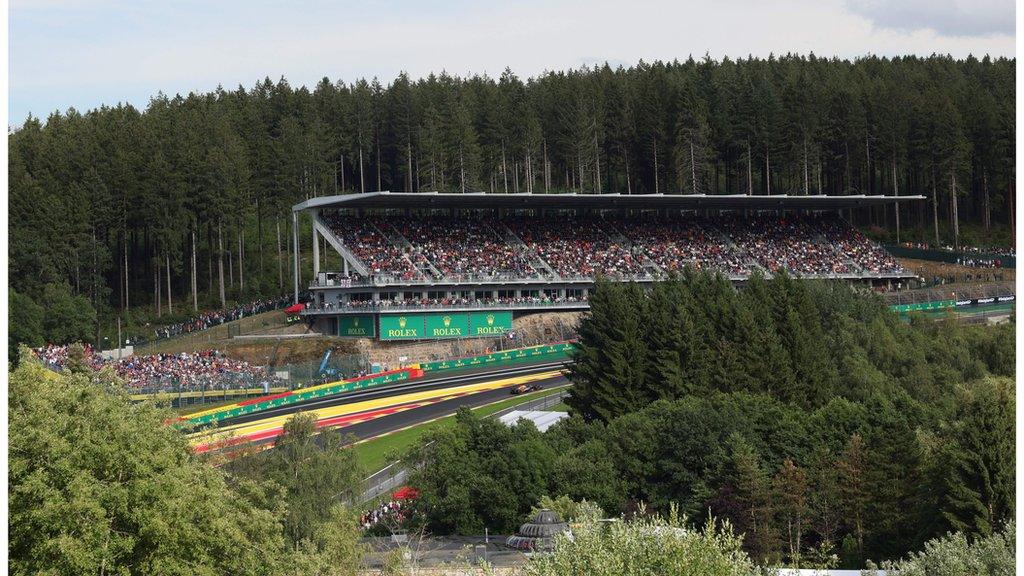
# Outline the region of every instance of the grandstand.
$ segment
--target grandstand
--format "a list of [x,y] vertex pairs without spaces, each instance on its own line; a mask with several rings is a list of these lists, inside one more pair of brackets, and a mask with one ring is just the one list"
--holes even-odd
[[[511,329],[513,315],[542,310],[582,310],[597,277],[648,284],[688,267],[717,272],[740,284],[757,272],[769,277],[784,272],[797,277],[838,279],[885,288],[914,278],[887,252],[843,220],[841,212],[920,200],[922,196],[810,196],[555,194],[413,193],[374,192],[314,198],[293,206],[294,231],[302,213],[312,218],[313,278],[308,286],[312,295],[303,313],[320,332],[333,335],[398,340],[497,336]],[[298,302],[301,277],[297,252],[293,264],[295,298]]]

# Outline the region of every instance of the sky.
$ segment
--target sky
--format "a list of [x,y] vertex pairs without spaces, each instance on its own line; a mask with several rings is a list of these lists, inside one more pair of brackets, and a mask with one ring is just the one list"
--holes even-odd
[[507,66],[524,79],[548,71],[598,64],[629,65],[644,61],[710,57],[717,59],[792,53],[847,58],[870,55],[1015,56],[1015,10],[1013,0],[684,0],[669,1],[528,0],[512,3],[501,2],[382,0],[357,2],[238,0],[127,0],[11,0],[9,15],[9,126],[20,126],[29,114],[41,118],[72,107],[80,111],[125,102],[143,109],[158,91],[170,95],[252,86],[257,80],[287,78],[291,86],[312,86],[324,77],[347,82],[376,77],[386,84],[403,70],[416,79],[432,72],[499,75]]

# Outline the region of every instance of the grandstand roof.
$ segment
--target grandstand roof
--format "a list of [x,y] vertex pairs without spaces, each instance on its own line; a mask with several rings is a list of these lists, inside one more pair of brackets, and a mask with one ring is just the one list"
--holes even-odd
[[550,194],[455,193],[422,192],[416,193],[382,191],[319,197],[310,199],[293,206],[293,211],[329,208],[338,209],[347,208],[380,209],[391,208],[486,209],[503,208],[512,209],[565,208],[618,209],[711,209],[732,210],[753,209],[776,210],[793,209],[816,210],[834,210],[874,206],[925,199],[924,196],[847,195],[841,196],[815,195],[802,196],[780,195],[745,195],[587,194],[568,193]]

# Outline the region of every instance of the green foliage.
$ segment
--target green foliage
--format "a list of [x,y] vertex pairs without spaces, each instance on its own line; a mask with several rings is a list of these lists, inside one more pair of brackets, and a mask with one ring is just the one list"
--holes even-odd
[[971,534],[990,535],[1001,522],[1014,517],[1015,503],[1015,453],[1014,449],[1015,413],[1015,401],[1012,381],[992,378],[976,382],[962,391],[958,398],[957,419],[948,430],[945,454],[948,466],[947,479],[947,506],[944,515],[954,529]]
[[[376,80],[320,81],[313,90],[263,78],[247,88],[174,96],[155,94],[144,111],[122,104],[28,119],[9,134],[10,279],[16,291],[36,297],[46,284],[69,283],[108,324],[113,310],[144,305],[156,313],[156,282],[166,313],[168,273],[173,310],[180,311],[191,290],[191,255],[195,250],[200,307],[221,303],[217,263],[224,260],[226,300],[285,292],[280,266],[289,259],[277,245],[277,227],[290,239],[289,206],[310,197],[371,190],[416,191],[691,193],[723,194],[780,192],[842,194],[925,193],[939,206],[934,223],[926,203],[900,209],[903,237],[950,243],[955,223],[950,198],[958,198],[962,240],[984,244],[1009,243],[1014,155],[1015,59],[928,57],[838,59],[788,55],[763,59],[687,60],[552,71],[524,81],[508,71],[499,78],[442,74],[414,80],[403,74],[385,86]],[[855,223],[881,230],[894,228],[895,210],[855,212]],[[732,363],[750,352],[719,341],[715,357]],[[301,252],[308,255],[311,235],[300,231]],[[805,367],[779,365],[778,379]]]
[[[1002,530],[989,536],[972,541],[959,531],[927,542],[922,551],[910,554],[906,559],[895,562],[884,563],[883,567],[891,573],[895,573],[901,576],[1009,576],[1015,573],[1015,522],[1009,522]],[[869,569],[864,576],[874,576],[878,572]]]
[[580,501],[575,501],[564,495],[554,498],[544,495],[531,510],[528,517],[532,519],[542,510],[546,509],[554,511],[564,522],[574,522],[595,521],[605,518],[605,513],[599,506],[584,499]]
[[[1014,383],[1005,376],[1013,333],[1002,327],[963,326],[954,322],[901,322],[875,298],[842,285],[757,277],[739,292],[717,277],[687,272],[681,280],[656,284],[648,294],[629,286],[600,283],[580,328],[581,340],[572,374],[571,416],[543,434],[462,417],[453,429],[414,450],[408,461],[417,470],[409,481],[422,491],[422,511],[435,532],[477,533],[484,527],[514,529],[542,495],[594,502],[613,516],[636,510],[641,503],[663,513],[674,506],[693,519],[709,514],[727,521],[743,535],[743,549],[760,564],[860,568],[869,560],[898,558],[951,528],[982,537],[1014,515]],[[649,319],[638,327],[635,317]]]
[[9,322],[8,349],[9,353],[8,357],[11,361],[16,363],[18,358],[18,345],[24,345],[30,347],[37,347],[45,344],[45,337],[43,326],[44,309],[28,296],[20,293],[10,288],[8,304]]
[[43,288],[38,302],[45,311],[42,324],[45,342],[61,344],[92,341],[95,329],[96,313],[86,296],[74,294],[70,286],[66,284],[47,284]]
[[[493,420],[482,420],[467,409],[462,409],[456,416],[456,426],[435,431],[405,457],[415,468],[408,482],[422,491],[417,505],[431,530],[442,533],[479,534],[486,528],[496,533],[510,533],[519,527],[523,516],[548,490],[548,484],[556,454],[544,441],[532,423],[521,422],[509,428]],[[431,466],[419,466],[428,462]]]
[[742,576],[760,573],[740,547],[740,538],[734,535],[727,524],[720,529],[710,520],[700,529],[685,527],[684,522],[674,515],[665,520],[657,516],[626,522],[601,523],[588,521],[573,529],[572,538],[558,536],[553,554],[535,558],[523,567],[522,574],[529,576],[549,576],[575,574],[628,576],[654,574],[670,574],[682,576]]
[[251,497],[269,489],[248,483],[233,488],[218,471],[192,458],[183,435],[161,423],[166,414],[148,405],[132,405],[125,396],[109,392],[80,375],[56,375],[29,361],[10,374],[9,405],[9,436],[10,568],[13,574],[84,574],[88,573],[143,574],[272,574],[279,565],[284,547],[279,510],[260,508]]
[[575,386],[566,403],[585,418],[606,420],[635,411],[657,400],[722,392],[766,393],[779,400],[813,410],[839,397],[863,401],[875,395],[900,393],[922,401],[948,397],[954,385],[988,374],[1012,374],[1014,357],[1012,327],[965,327],[955,322],[904,324],[877,299],[859,294],[850,286],[838,283],[797,281],[782,275],[771,280],[755,277],[738,293],[725,278],[687,271],[682,278],[658,283],[646,297],[636,286],[599,282],[591,298],[591,313],[579,324],[580,343],[569,375]]
[[325,503],[339,501],[352,496],[352,490],[359,487],[363,474],[354,452],[345,446],[350,443],[336,428],[317,432],[315,415],[300,412],[286,421],[282,435],[278,437],[274,449],[235,459],[225,465],[225,469],[238,476],[258,480],[270,480],[284,490],[288,512],[284,522],[285,533],[291,543],[295,544],[305,541],[313,542],[321,523],[330,521],[334,509]]
[[[292,497],[276,483],[229,476],[195,457],[181,432],[162,423],[172,414],[148,404],[133,404],[106,374],[53,373],[33,361],[24,361],[10,376],[9,401],[9,568],[12,574],[122,574],[199,575],[232,574],[339,576],[358,573],[362,556],[358,524],[350,511],[321,501],[317,523],[300,542],[290,542],[295,511],[310,503]],[[291,472],[305,481],[326,468],[296,463]]]

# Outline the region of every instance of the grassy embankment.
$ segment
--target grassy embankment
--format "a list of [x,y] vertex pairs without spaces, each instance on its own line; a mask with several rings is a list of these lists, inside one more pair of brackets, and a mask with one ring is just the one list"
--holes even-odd
[[[353,448],[356,452],[358,460],[365,470],[369,472],[375,472],[385,466],[389,462],[393,461],[395,456],[409,449],[412,445],[431,431],[452,425],[452,416],[450,415],[433,421],[421,424],[356,444]],[[472,409],[477,415],[484,417],[539,397],[543,397],[563,390],[566,386],[562,386],[519,396],[513,396],[508,399]]]

